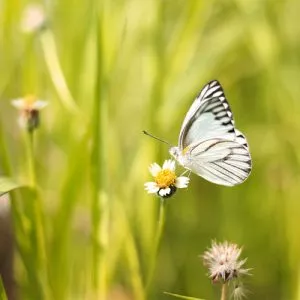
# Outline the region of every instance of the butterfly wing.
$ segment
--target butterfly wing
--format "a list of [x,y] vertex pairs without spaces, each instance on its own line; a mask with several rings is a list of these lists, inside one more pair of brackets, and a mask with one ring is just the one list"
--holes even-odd
[[210,139],[202,142],[197,142],[189,146],[188,157],[186,161],[185,167],[189,169],[196,174],[214,183],[227,186],[233,186],[241,183],[247,179],[251,171],[251,159],[248,147],[241,143],[235,141],[220,139]]
[[234,126],[233,114],[225,97],[223,89],[218,81],[215,80],[208,83],[202,90],[190,108],[183,122],[179,137],[179,149],[182,150],[189,145],[196,141],[202,141],[213,138],[230,139],[234,140],[236,137]]
[[225,96],[224,92],[219,82],[215,80],[208,83],[202,90],[190,108],[184,120],[179,137],[179,148],[186,157],[184,166],[199,175],[212,182],[223,185],[232,186],[243,182],[249,175],[251,171],[251,159],[248,144],[244,135],[234,127],[233,115]]

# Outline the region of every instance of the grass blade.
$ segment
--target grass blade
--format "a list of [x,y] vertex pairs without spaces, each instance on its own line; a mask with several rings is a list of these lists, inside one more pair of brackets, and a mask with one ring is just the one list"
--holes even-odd
[[7,300],[7,298],[5,290],[3,284],[1,276],[0,279],[0,300]]
[[6,177],[0,177],[0,196],[13,190],[20,187],[22,186],[11,179],[12,178]]
[[203,299],[192,297],[185,296],[177,294],[166,292],[164,292],[164,294],[172,296],[177,298],[189,300],[206,300],[204,299]]

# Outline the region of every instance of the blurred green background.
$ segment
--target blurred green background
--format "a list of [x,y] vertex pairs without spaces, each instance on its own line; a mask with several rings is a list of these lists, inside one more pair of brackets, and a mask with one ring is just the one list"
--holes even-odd
[[[47,283],[51,299],[111,299],[115,300],[142,299],[172,299],[165,291],[207,299],[219,299],[219,286],[211,284],[199,257],[214,239],[231,241],[243,246],[243,257],[248,257],[247,266],[253,269],[246,283],[250,299],[300,299],[300,184],[299,132],[300,128],[300,31],[299,20],[300,2],[296,0],[231,0],[217,1],[195,0],[159,0],[47,1],[41,2],[47,18],[45,28],[31,33],[24,33],[20,24],[25,9],[30,1],[0,1],[0,70],[1,162],[2,174],[26,184],[28,178],[23,135],[17,124],[17,111],[11,105],[10,100],[32,93],[50,103],[41,113],[41,126],[35,137],[35,157],[38,189],[43,203],[47,257]],[[170,156],[166,147],[140,133],[145,129],[175,144],[185,113],[202,86],[211,79],[218,79],[222,84],[234,114],[237,126],[247,136],[253,160],[253,171],[248,180],[240,186],[230,188],[214,185],[193,174],[188,190],[181,190],[168,201],[165,228],[159,251],[154,279],[149,295],[145,296],[145,281],[157,226],[159,199],[145,193],[143,183],[152,179],[147,168],[153,162],[161,163]],[[15,205],[21,209],[13,217],[17,239],[15,275],[19,288],[20,299],[41,299],[35,280],[34,257],[17,217],[25,210],[30,197],[20,190],[15,197]]]

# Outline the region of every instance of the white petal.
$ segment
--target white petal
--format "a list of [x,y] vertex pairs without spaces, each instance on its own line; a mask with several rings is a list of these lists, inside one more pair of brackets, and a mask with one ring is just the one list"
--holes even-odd
[[168,169],[172,171],[175,171],[175,161],[170,159],[171,160],[166,160],[163,165],[163,169]]
[[147,182],[144,184],[145,190],[149,193],[157,193],[159,190],[159,188],[155,182]]
[[42,100],[39,100],[35,101],[32,105],[32,109],[39,110],[47,106],[48,104],[48,102]]
[[165,188],[165,191],[166,195],[170,194],[171,193],[171,189],[172,188],[169,187]]
[[21,24],[21,28],[24,32],[29,33],[39,29],[43,24],[45,21],[45,15],[44,10],[42,6],[37,4],[30,4],[25,8]]
[[159,189],[159,195],[163,197],[164,195],[165,197],[165,189],[161,189],[160,191]]
[[18,109],[22,110],[26,106],[25,102],[23,98],[17,98],[19,99],[15,99],[11,101],[12,105]]
[[178,188],[187,188],[188,185],[190,180],[188,177],[184,176],[179,176],[181,177],[177,177],[175,182],[175,186]]
[[155,177],[156,177],[159,172],[161,171],[161,167],[156,163],[154,163],[150,165],[149,170],[152,176]]
[[169,169],[170,170],[171,169],[172,161],[172,160],[165,160],[165,161],[162,168],[165,169]]
[[171,192],[171,189],[168,187],[164,189],[160,189],[159,194],[159,195],[163,197],[167,195]]

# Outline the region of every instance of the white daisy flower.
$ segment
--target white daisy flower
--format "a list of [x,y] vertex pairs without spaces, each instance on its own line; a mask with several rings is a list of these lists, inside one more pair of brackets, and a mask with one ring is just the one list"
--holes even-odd
[[12,105],[17,108],[20,112],[19,123],[20,127],[23,128],[27,129],[28,131],[32,131],[38,127],[39,125],[39,111],[48,105],[48,103],[47,102],[42,100],[36,99],[36,97],[32,95],[29,95],[25,97],[12,100]]
[[154,182],[148,182],[144,183],[145,189],[148,193],[154,193],[161,197],[166,198],[172,196],[176,192],[177,188],[187,188],[190,179],[185,176],[181,176],[177,177],[175,171],[176,168],[174,160],[166,160],[162,167],[155,163],[151,164],[149,168],[150,173],[154,178]]

